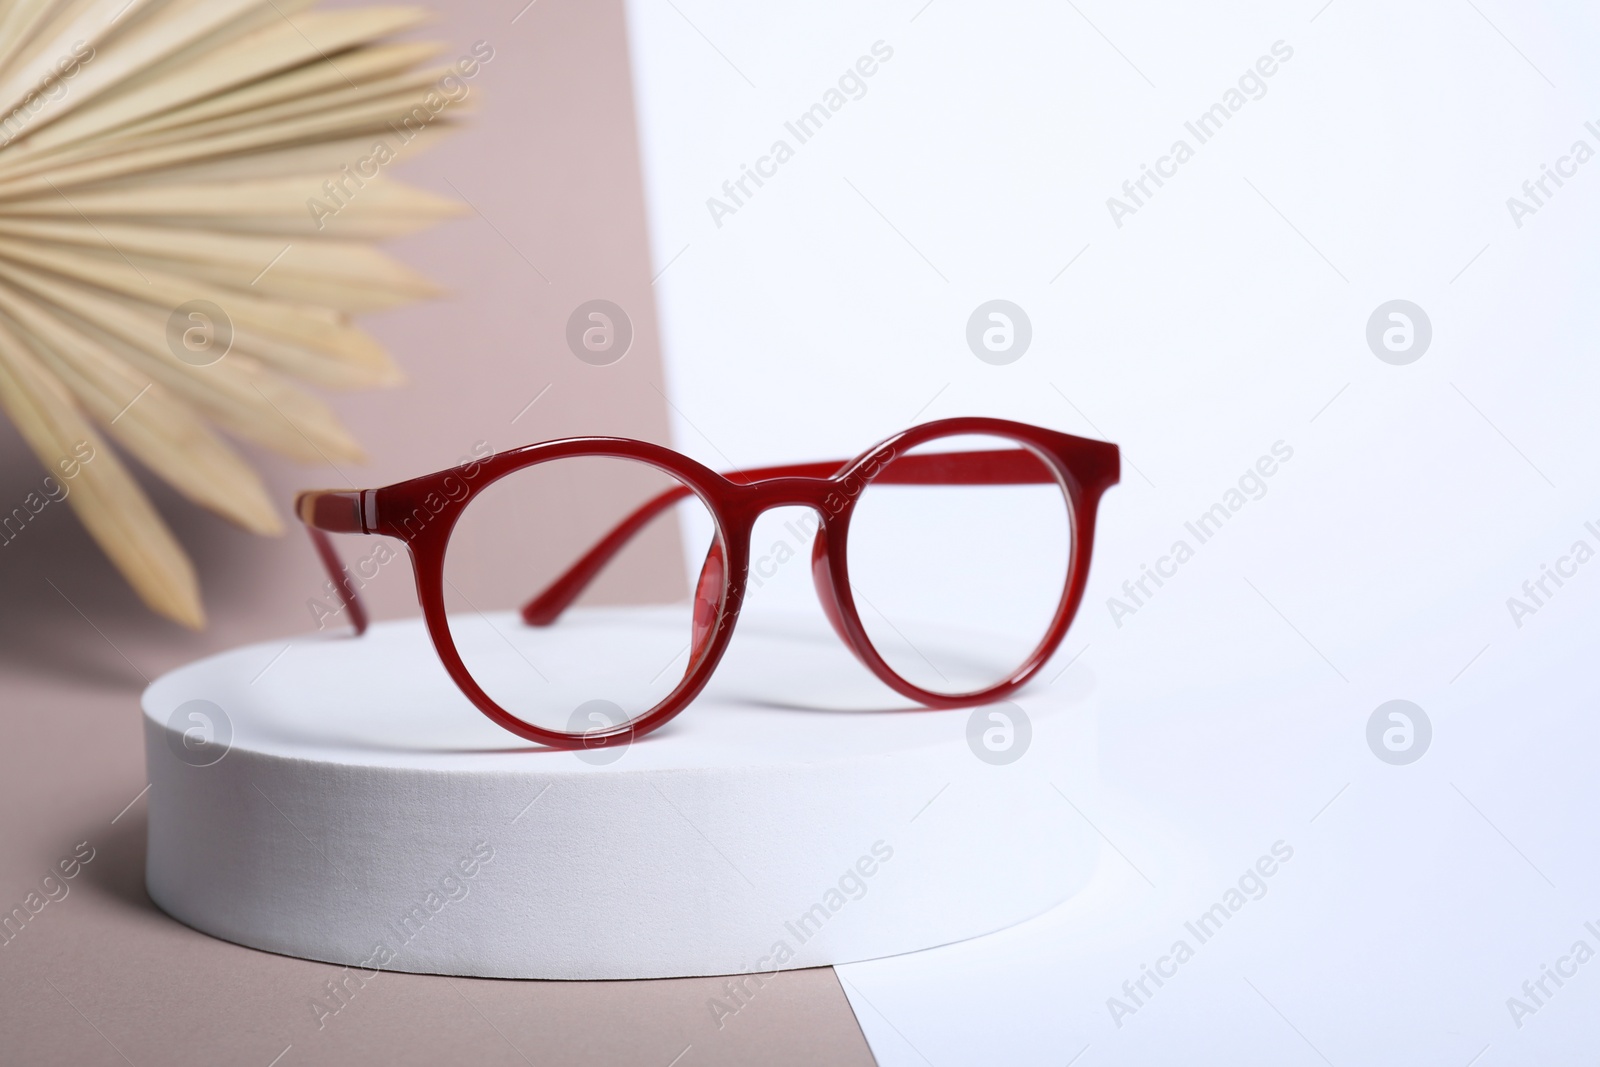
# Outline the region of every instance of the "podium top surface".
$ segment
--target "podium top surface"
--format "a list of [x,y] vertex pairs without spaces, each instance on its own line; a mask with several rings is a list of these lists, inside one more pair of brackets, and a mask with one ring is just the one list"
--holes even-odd
[[[479,712],[456,687],[439,660],[420,618],[376,623],[360,638],[346,632],[322,632],[232,649],[178,668],[155,680],[141,697],[145,716],[180,733],[188,726],[189,701],[209,701],[207,728],[223,733],[230,748],[277,756],[372,767],[419,768],[447,771],[546,773],[782,766],[875,757],[932,746],[965,745],[971,709],[932,710],[902,698],[874,679],[821,620],[797,616],[742,618],[732,644],[706,690],[672,722],[626,747],[574,752],[543,748],[501,729]],[[1085,672],[1076,671],[1054,687],[1039,681],[1023,690],[1014,701],[1032,718],[1063,712],[1082,699]],[[595,608],[588,611],[618,624],[618,655],[626,655],[626,634],[653,624],[653,608]]]

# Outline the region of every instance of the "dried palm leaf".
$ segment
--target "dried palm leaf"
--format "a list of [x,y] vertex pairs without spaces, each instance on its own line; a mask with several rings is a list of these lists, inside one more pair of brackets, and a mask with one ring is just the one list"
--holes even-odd
[[458,205],[388,178],[390,164],[428,145],[467,111],[468,82],[493,53],[482,46],[456,64],[433,67],[437,46],[389,39],[422,23],[422,10],[403,6],[310,11],[314,0],[12,0],[0,13],[0,407],[57,481],[85,527],[151,609],[192,628],[204,622],[193,566],[107,439],[191,500],[258,534],[277,534],[283,525],[260,479],[223,433],[310,463],[360,458],[360,448],[327,407],[291,380],[335,389],[394,385],[401,377],[386,352],[348,317],[436,294],[427,280],[364,243],[407,233],[461,212]]

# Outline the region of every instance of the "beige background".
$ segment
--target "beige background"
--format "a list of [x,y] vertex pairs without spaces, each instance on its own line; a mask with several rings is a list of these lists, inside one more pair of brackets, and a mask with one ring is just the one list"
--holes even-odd
[[[239,948],[188,930],[157,911],[143,892],[144,770],[138,694],[149,678],[212,650],[309,629],[322,577],[298,529],[277,541],[253,539],[150,482],[152,492],[200,568],[211,628],[194,636],[148,614],[127,590],[63,505],[53,505],[0,553],[0,909],[10,910],[80,841],[93,845],[95,860],[0,953],[0,1058],[7,1063],[431,1063],[871,1063],[861,1032],[830,969],[782,975],[718,1030],[706,1003],[723,985],[718,979],[566,984],[382,974],[319,1030],[310,1002],[337,968]],[[397,244],[397,254],[455,292],[447,299],[366,320],[411,376],[400,390],[334,398],[372,458],[366,466],[308,471],[259,456],[279,499],[311,486],[374,485],[451,465],[481,440],[496,450],[555,436],[611,432],[666,442],[667,433],[621,6],[613,0],[541,0],[531,4],[452,3],[433,32],[457,54],[482,39],[497,53],[472,88],[480,110],[470,127],[406,168],[406,179],[470,202],[473,215]],[[578,362],[562,341],[566,317],[577,304],[601,296],[627,309],[637,336],[623,361],[601,369]],[[21,500],[42,475],[11,427],[0,425],[0,501]],[[409,569],[387,566],[366,592],[379,617],[415,611]],[[658,554],[664,567],[682,567],[665,540]]]

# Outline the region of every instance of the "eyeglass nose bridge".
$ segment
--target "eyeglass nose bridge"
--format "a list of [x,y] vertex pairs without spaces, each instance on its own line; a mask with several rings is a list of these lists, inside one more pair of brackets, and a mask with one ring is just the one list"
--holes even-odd
[[740,487],[736,521],[741,533],[740,541],[747,542],[757,520],[768,511],[789,507],[805,508],[817,514],[818,524],[809,548],[811,577],[824,614],[837,635],[856,657],[869,668],[873,665],[861,646],[861,639],[847,623],[830,551],[831,544],[843,542],[844,530],[838,525],[864,486],[833,477],[784,476],[764,480]]
[[772,478],[743,486],[742,517],[752,523],[764,513],[778,508],[795,506],[815,509],[825,521],[830,515],[837,516],[843,509],[842,504],[847,495],[842,483],[832,478],[787,476]]

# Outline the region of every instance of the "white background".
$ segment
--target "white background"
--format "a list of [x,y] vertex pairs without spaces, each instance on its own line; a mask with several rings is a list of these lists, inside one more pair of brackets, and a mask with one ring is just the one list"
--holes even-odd
[[[679,446],[717,468],[847,456],[915,421],[970,413],[1009,416],[1119,443],[1125,476],[1103,508],[1088,596],[1059,661],[1092,676],[1101,706],[1101,798],[1084,813],[1114,845],[1091,892],[1026,927],[944,950],[840,969],[874,1051],[882,1063],[1153,1063],[1577,1063],[1600,1056],[1600,960],[1588,964],[1518,1029],[1505,1000],[1600,925],[1592,725],[1600,561],[1584,567],[1518,627],[1506,604],[1600,520],[1595,464],[1600,366],[1592,355],[1600,160],[1588,162],[1518,228],[1506,203],[1581,138],[1599,151],[1595,15],[1572,7],[1480,0],[1409,4],[933,3],[772,5],[634,0],[629,9],[664,343]],[[1280,838],[1296,855],[1145,1007],[1116,1026],[1105,1004]],[[1114,620],[1106,601],[1157,559],[1277,441],[1294,457],[1134,614]],[[966,348],[967,316],[994,297],[1015,301],[1032,319],[1033,345],[1015,364],[990,366]],[[1367,749],[1366,722],[1380,702],[1414,700],[1432,720],[1433,743],[1418,763],[1391,767]],[[1367,348],[1367,318],[1390,299],[1415,301],[1432,321],[1433,343],[1417,362],[1394,367]],[[783,130],[880,39],[895,53],[808,144]],[[1208,144],[1184,130],[1279,40],[1294,53]],[[705,203],[782,136],[796,156],[718,228]],[[1105,203],[1181,137],[1196,155],[1118,228]],[[802,562],[753,594],[774,603],[811,597]]]

